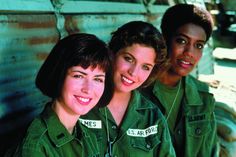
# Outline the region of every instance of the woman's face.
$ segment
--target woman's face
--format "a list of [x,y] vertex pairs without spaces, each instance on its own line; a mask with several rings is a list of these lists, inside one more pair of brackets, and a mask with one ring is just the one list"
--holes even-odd
[[67,72],[62,90],[61,96],[59,100],[60,103],[64,108],[67,112],[76,115],[83,115],[85,114],[93,108],[98,102],[102,95],[104,91],[105,81],[105,72],[97,66],[96,68],[92,68],[90,65],[87,69],[85,69],[80,66],[74,66],[70,68],[69,68]]
[[150,74],[155,64],[155,62],[156,54],[154,49],[140,44],[132,44],[134,45],[119,50],[116,56],[115,63],[114,77],[115,87],[115,91],[118,92],[129,92],[137,88],[144,83]]
[[206,42],[206,36],[205,32],[203,28],[197,25],[190,23],[182,26],[178,29],[176,33],[171,40],[170,45],[169,51],[170,51],[171,64],[172,66],[170,72],[180,76],[185,76],[189,74],[192,71],[199,61],[202,55],[203,50],[205,42]]

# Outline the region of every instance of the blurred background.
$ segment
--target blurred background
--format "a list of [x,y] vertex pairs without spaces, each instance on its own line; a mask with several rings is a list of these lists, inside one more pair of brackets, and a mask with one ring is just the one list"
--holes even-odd
[[[228,154],[236,154],[236,146],[235,142],[236,138],[236,116],[235,112],[236,106],[236,24],[236,0],[84,0],[86,1],[77,0],[0,0],[0,103],[0,157],[6,152],[6,150],[18,142],[24,134],[27,127],[34,117],[40,113],[48,99],[47,97],[43,96],[35,86],[34,81],[39,68],[56,42],[64,36],[78,32],[86,32],[95,34],[106,42],[110,39],[110,33],[123,24],[129,21],[136,20],[140,20],[150,22],[159,28],[162,15],[169,6],[179,3],[192,3],[203,7],[210,11],[214,19],[215,24],[213,35],[205,47],[202,59],[196,68],[192,73],[193,76],[203,81],[207,82],[210,86],[209,90],[213,92],[219,105],[220,121],[222,116],[227,118],[231,122],[219,121],[219,126],[224,126],[218,132],[226,130],[229,131],[230,137],[229,141],[234,145]],[[225,113],[221,114],[222,109]]]

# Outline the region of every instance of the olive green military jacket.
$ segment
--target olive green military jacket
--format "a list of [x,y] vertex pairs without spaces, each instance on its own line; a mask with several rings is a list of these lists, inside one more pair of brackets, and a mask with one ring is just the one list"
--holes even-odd
[[[173,133],[171,133],[172,138],[176,153],[176,156],[181,157],[209,157],[218,156],[218,152],[219,148],[217,143],[216,128],[216,121],[214,111],[215,105],[215,101],[213,95],[208,90],[208,86],[204,83],[199,81],[191,76],[187,76],[182,80],[184,84],[184,95],[181,104],[180,111],[178,115],[177,122]],[[162,95],[162,91],[158,91],[158,88],[153,88],[151,93],[155,95],[151,97],[146,88],[143,94],[147,96],[147,93],[149,94],[148,97],[159,106],[165,115],[164,107],[166,102],[161,99]],[[158,100],[154,100],[153,99],[159,98]]]
[[77,128],[73,135],[70,134],[60,121],[55,112],[51,109],[51,105],[48,104],[45,109],[40,116],[33,121],[28,129],[26,136],[23,141],[19,146],[14,156],[19,157],[100,157],[97,144],[95,138],[92,133],[89,133],[89,129],[78,123]]
[[112,157],[174,157],[175,155],[174,149],[172,145],[171,138],[168,129],[167,124],[163,115],[158,108],[158,107],[141,95],[138,91],[134,91],[125,115],[123,120],[119,127],[117,126],[108,108],[95,108],[90,111],[86,116],[81,117],[81,122],[89,127],[96,134],[99,145],[101,152],[101,156],[108,155],[109,150]]

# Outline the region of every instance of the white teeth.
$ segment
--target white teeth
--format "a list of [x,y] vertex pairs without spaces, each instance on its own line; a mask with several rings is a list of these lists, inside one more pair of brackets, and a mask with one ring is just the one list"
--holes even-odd
[[122,76],[123,80],[130,84],[134,82],[130,80],[123,76],[123,78]]
[[89,100],[89,98],[85,98],[79,97],[79,101],[80,100],[84,102],[88,102]]
[[181,62],[185,64],[190,64],[190,62],[184,61],[182,60]]

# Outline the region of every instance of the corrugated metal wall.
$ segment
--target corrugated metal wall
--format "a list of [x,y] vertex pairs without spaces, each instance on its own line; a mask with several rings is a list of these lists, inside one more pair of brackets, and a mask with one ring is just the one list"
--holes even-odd
[[1,0],[0,11],[0,140],[1,138],[0,147],[0,157],[6,149],[16,143],[19,138],[28,124],[42,109],[44,103],[48,100],[35,88],[34,80],[39,67],[47,56],[48,53],[52,47],[59,38],[59,34],[56,25],[56,18],[53,11],[49,11],[53,9],[53,8],[49,0],[49,3],[42,3],[39,1],[30,2],[32,1],[5,1]]
[[0,8],[0,140],[0,157],[6,149],[16,143],[21,136],[25,128],[34,117],[39,114],[48,98],[42,95],[36,88],[34,83],[35,77],[39,68],[58,39],[68,34],[79,32],[87,32],[95,34],[107,42],[110,37],[110,33],[119,26],[131,20],[139,20],[148,21],[159,27],[160,23],[160,17],[168,6],[163,5],[150,5],[147,7],[142,4],[136,3],[114,3],[104,2],[82,1],[52,0],[52,4],[50,0],[8,0],[0,0],[1,3]]

